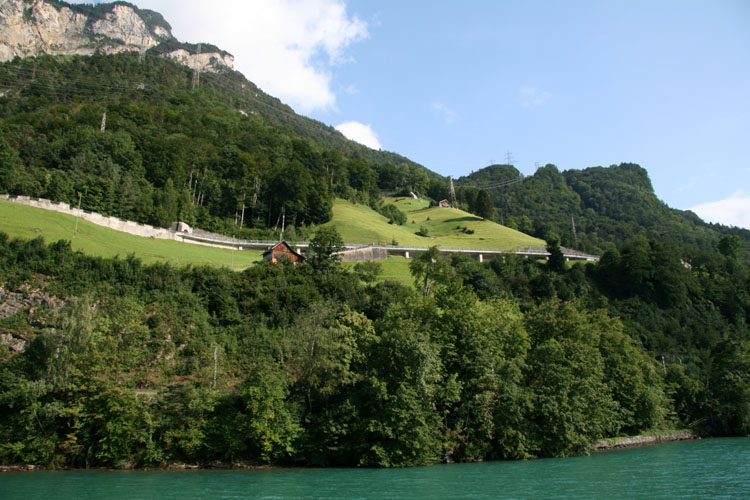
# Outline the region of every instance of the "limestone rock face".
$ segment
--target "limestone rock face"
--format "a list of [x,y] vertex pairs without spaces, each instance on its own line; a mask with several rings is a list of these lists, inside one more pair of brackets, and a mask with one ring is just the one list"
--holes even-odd
[[[0,0],[0,63],[18,57],[27,57],[45,54],[60,55],[90,55],[96,53],[117,53],[127,51],[145,52],[167,42],[176,43],[168,25],[156,22],[149,23],[141,13],[159,14],[148,11],[140,11],[128,4],[120,3],[99,5],[99,15],[94,15],[78,6],[54,5],[43,0]],[[192,53],[185,49],[159,50],[162,55],[194,69],[205,71],[219,71],[233,68],[234,59],[230,54],[217,52]]]
[[70,9],[65,7],[59,10],[42,1],[27,3],[22,0],[6,0],[0,7],[0,60],[7,61],[16,56],[24,57],[47,53],[68,54],[93,53],[94,47],[88,47],[90,38],[83,34],[87,19],[85,15],[75,13]]
[[183,49],[178,49],[164,54],[164,56],[186,66],[192,69],[199,69],[202,71],[216,71],[222,67],[233,68],[234,60],[232,56],[227,54],[223,56],[221,54],[214,52],[195,54],[191,54],[187,51]]
[[[92,30],[95,35],[100,35],[115,40],[120,40],[124,45],[126,50],[131,47],[135,50],[146,50],[158,44],[162,40],[149,30],[145,22],[131,7],[115,4],[111,13],[107,13],[105,19],[94,22],[92,26]],[[171,39],[172,35],[169,33],[165,39]]]

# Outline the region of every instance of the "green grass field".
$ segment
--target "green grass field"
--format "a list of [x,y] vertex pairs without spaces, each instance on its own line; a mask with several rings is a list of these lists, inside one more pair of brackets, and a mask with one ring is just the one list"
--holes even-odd
[[410,260],[403,257],[390,256],[386,261],[378,261],[381,263],[383,272],[378,278],[379,281],[389,280],[396,281],[408,286],[413,285],[414,281],[409,269]]
[[[333,205],[334,217],[327,225],[337,228],[346,243],[373,243],[390,244],[395,240],[399,245],[428,246],[438,245],[445,248],[497,248],[510,249],[545,245],[543,241],[456,209],[434,207],[430,209],[427,201],[407,198],[388,198],[385,202],[394,203],[407,215],[408,223],[402,226],[389,224],[387,219],[364,205],[356,205],[338,198]],[[241,270],[262,259],[261,251],[234,251],[167,240],[140,237],[102,227],[81,219],[75,233],[76,217],[7,201],[0,199],[0,230],[12,238],[30,239],[41,236],[49,243],[62,239],[71,241],[72,248],[94,256],[123,258],[132,253],[146,263],[166,262],[176,265],[208,265]],[[400,257],[390,257],[384,261],[380,261],[383,271],[378,280],[393,280],[411,286],[412,280],[408,266],[410,260]],[[422,226],[428,229],[428,237],[416,235]],[[463,228],[475,232],[469,235]]]
[[49,243],[61,240],[70,240],[73,250],[80,250],[89,255],[105,257],[124,257],[133,254],[145,263],[167,262],[176,266],[190,265],[208,265],[241,270],[262,259],[261,251],[235,251],[167,240],[139,237],[93,224],[82,219],[78,220],[78,232],[74,233],[77,219],[73,216],[28,206],[0,199],[0,230],[12,238],[31,239],[41,236]]
[[[386,218],[364,205],[356,205],[341,199],[335,200],[333,208],[334,217],[332,221],[326,224],[335,227],[347,243],[369,243],[390,244],[395,240],[399,245],[418,246],[438,246],[448,248],[488,248],[511,249],[545,246],[545,242],[514,230],[483,219],[458,209],[437,207],[429,208],[429,202],[407,198],[387,198],[386,202],[393,203],[407,215],[407,223],[402,226],[388,223]],[[426,228],[428,236],[424,237],[416,234],[422,227]]]
[[[377,281],[383,281],[388,280],[395,281],[408,286],[413,286],[413,278],[410,273],[409,266],[410,260],[403,257],[389,256],[386,260],[376,261],[381,266],[382,272],[377,278]],[[346,262],[342,264],[351,271],[357,263],[355,262]]]

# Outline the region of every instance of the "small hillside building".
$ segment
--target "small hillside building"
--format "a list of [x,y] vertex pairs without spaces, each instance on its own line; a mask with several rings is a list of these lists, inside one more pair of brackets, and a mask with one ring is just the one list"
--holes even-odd
[[451,206],[451,204],[449,200],[445,199],[439,202],[439,207],[445,207],[450,208]]
[[299,263],[303,263],[305,259],[301,254],[292,249],[290,245],[285,241],[281,241],[264,252],[263,257],[264,261],[270,261],[273,263],[277,263],[282,258],[288,258],[295,266]]

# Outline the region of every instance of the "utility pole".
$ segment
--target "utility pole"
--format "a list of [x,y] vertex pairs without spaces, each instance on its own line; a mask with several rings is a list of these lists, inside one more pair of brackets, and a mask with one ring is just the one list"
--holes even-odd
[[285,207],[286,206],[282,207],[282,225],[281,236],[281,240],[285,239],[283,238],[285,229]]
[[[192,91],[199,87],[200,80],[200,62],[196,60],[196,67],[194,68],[192,84]],[[199,43],[197,46],[197,51],[196,56],[199,56],[201,53],[202,45]]]
[[79,222],[81,205],[82,196],[81,192],[78,192],[79,196],[78,208],[75,226],[75,230],[74,233],[77,234],[78,220]]
[[452,208],[458,208],[457,203],[456,195],[453,181],[452,177],[449,177],[450,183],[450,203]]
[[106,117],[107,113],[106,110],[105,110],[102,117],[100,128],[100,132],[104,132],[106,128]]
[[218,346],[215,346],[214,353],[214,364],[213,375],[212,390],[215,390],[216,386],[217,375],[218,355]]
[[576,250],[579,250],[578,242],[577,238],[577,234],[574,220],[573,216],[571,216],[572,228]]
[[255,180],[254,191],[252,203],[252,207],[251,218],[256,216],[255,215],[255,211],[258,195],[258,193],[260,185],[259,177],[257,176],[256,175]]
[[506,165],[509,165],[514,166],[515,161],[513,156],[512,152],[508,150],[506,153],[505,159]]
[[244,220],[245,202],[245,195],[243,195],[243,200],[241,212],[240,223],[240,230],[242,229]]
[[253,198],[253,208],[255,208],[257,200],[259,188],[260,188],[260,181],[258,176],[256,176],[255,179],[254,191]]

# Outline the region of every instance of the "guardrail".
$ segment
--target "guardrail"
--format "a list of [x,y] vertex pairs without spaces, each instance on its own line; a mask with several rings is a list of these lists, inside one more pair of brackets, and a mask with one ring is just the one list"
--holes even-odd
[[[548,257],[549,253],[545,247],[529,247],[518,249],[442,247],[438,246],[439,251],[444,254],[457,253],[469,254],[477,256],[482,260],[484,255],[507,255],[511,254],[541,257]],[[177,233],[185,240],[192,240],[210,244],[223,245],[242,250],[250,249],[266,250],[279,242],[274,240],[249,240],[226,238],[214,238],[208,235],[198,235],[186,233]],[[430,247],[426,246],[394,245],[382,244],[373,242],[364,244],[345,244],[344,247],[348,250],[372,247],[384,248],[389,254],[402,253],[408,257],[415,254],[427,252]],[[599,257],[570,249],[562,248],[563,255],[570,260],[598,261]],[[289,243],[301,252],[309,248],[310,242],[300,241]]]
[[[121,220],[115,217],[107,217],[100,214],[74,208],[67,203],[55,202],[41,198],[25,196],[10,196],[6,194],[0,194],[0,199],[4,199],[30,205],[35,207],[83,216],[93,222],[121,231],[142,236],[169,238],[191,243],[243,250],[250,249],[265,250],[280,242],[275,240],[246,240],[209,233],[199,232],[175,232],[162,228],[157,228],[144,224]],[[546,247],[530,247],[518,249],[438,247],[440,253],[459,253],[475,255],[482,261],[484,255],[506,255],[511,254],[542,257],[549,257]],[[372,242],[361,244],[344,244],[347,250],[370,247],[383,247],[389,254],[402,253],[407,256],[428,251],[429,246],[391,245]],[[571,249],[561,248],[564,256],[570,260],[598,261],[600,257]],[[310,246],[309,242],[291,242],[298,250],[305,250]]]

